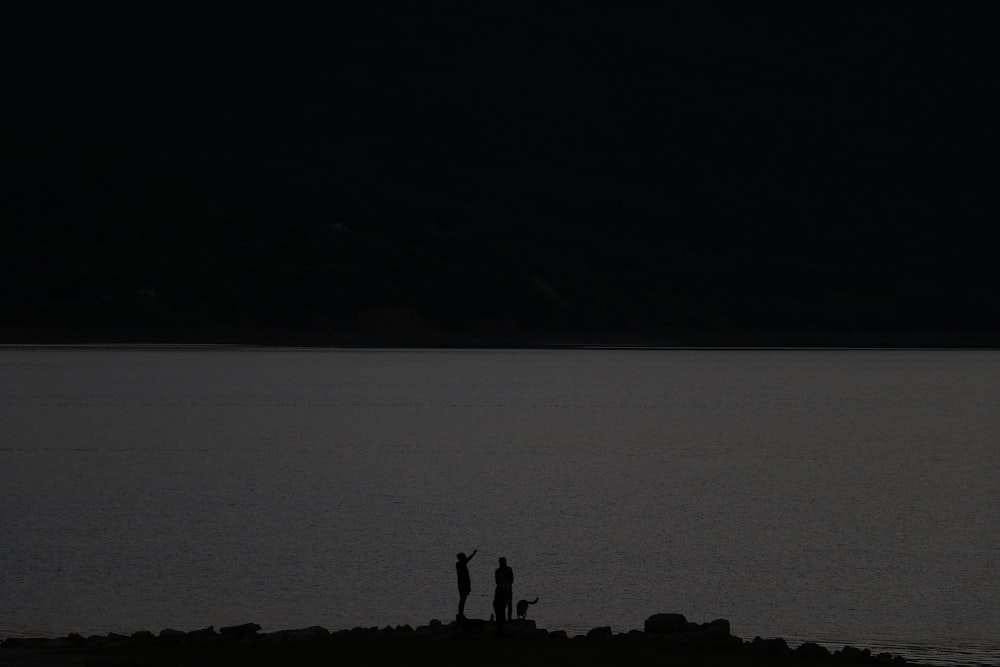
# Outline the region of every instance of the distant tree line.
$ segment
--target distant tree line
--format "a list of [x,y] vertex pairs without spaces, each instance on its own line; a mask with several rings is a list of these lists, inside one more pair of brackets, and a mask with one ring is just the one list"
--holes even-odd
[[[987,333],[1000,330],[992,292],[992,269],[979,249],[957,258],[930,243],[911,256],[895,247],[920,242],[912,237],[867,233],[862,226],[840,232],[861,237],[831,248],[829,240],[800,240],[777,233],[757,239],[736,229],[730,237],[692,211],[684,226],[657,229],[581,215],[579,220],[534,220],[484,204],[338,179],[336,172],[308,183],[293,171],[283,181],[271,171],[266,184],[247,185],[249,168],[225,164],[225,176],[212,177],[214,155],[176,178],[171,172],[135,173],[130,160],[105,152],[68,155],[59,175],[45,163],[20,163],[36,175],[24,181],[20,203],[7,202],[9,221],[3,260],[5,303],[0,315],[0,334],[9,340],[27,332],[57,339],[127,335],[137,339],[204,334],[252,338],[256,330],[294,341],[295,333],[319,341],[507,341],[632,342],[798,340],[795,335],[875,336],[926,332]],[[29,195],[39,181],[49,192]]]

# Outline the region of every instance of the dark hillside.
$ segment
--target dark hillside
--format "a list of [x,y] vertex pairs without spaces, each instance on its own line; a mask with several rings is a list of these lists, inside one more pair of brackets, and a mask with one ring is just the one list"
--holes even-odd
[[230,3],[63,3],[45,11],[24,2],[5,9],[16,55],[3,64],[8,96],[0,138],[3,154],[0,340],[260,340],[280,342],[487,342],[811,343],[995,344],[1000,325],[994,252],[996,243],[997,50],[983,4],[891,3],[596,3],[554,2],[337,3],[298,9]]

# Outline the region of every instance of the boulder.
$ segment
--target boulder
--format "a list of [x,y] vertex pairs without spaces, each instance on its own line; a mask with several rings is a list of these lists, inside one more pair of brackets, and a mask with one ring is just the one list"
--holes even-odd
[[495,633],[495,622],[471,618],[463,616],[456,622],[455,633],[466,636],[493,636]]
[[834,656],[842,660],[852,662],[860,662],[867,661],[871,656],[871,651],[868,649],[859,649],[853,646],[848,645],[833,654]]
[[208,641],[214,639],[218,636],[215,631],[214,626],[209,626],[205,628],[191,631],[187,633],[186,638],[191,641],[200,642]]
[[246,623],[238,625],[221,627],[218,632],[224,636],[231,638],[243,638],[249,636],[254,636],[262,627],[255,623]]
[[702,626],[706,630],[708,634],[714,637],[731,637],[731,627],[730,622],[726,619],[716,619]]
[[537,628],[534,620],[526,619],[518,619],[506,623],[504,627],[504,633],[509,636],[523,638],[537,637]]
[[599,626],[601,627],[596,627],[587,632],[586,637],[589,639],[598,639],[609,638],[614,635],[610,626]]
[[431,624],[418,626],[414,631],[414,635],[421,638],[430,638],[444,634],[444,626],[439,622],[435,625],[432,620]]
[[768,652],[777,655],[787,655],[792,651],[784,638],[779,637],[768,640]]
[[49,649],[63,649],[71,646],[70,640],[66,637],[58,637],[54,638],[42,638],[37,645]]
[[292,638],[295,641],[304,642],[320,640],[327,638],[331,635],[328,630],[320,626],[312,626],[296,631]]
[[131,637],[113,632],[106,634],[106,638],[105,646],[120,646],[125,644],[130,641]]
[[87,640],[81,635],[74,632],[63,637],[56,637],[53,639],[43,639],[41,644],[47,648],[78,648],[84,645]]
[[670,613],[663,613],[653,615],[647,618],[644,623],[644,631],[651,634],[660,634],[677,633],[686,631],[688,627],[688,621],[682,614]]
[[757,652],[775,655],[786,655],[792,652],[786,641],[782,638],[763,639],[758,636],[748,645],[751,649]]
[[829,657],[831,654],[827,648],[813,642],[806,642],[794,650],[795,654],[805,657],[812,658],[822,658]]

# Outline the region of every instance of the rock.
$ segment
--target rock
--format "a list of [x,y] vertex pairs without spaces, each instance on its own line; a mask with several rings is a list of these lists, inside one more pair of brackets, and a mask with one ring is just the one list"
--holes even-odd
[[518,619],[505,624],[504,631],[508,636],[523,638],[528,638],[537,636],[537,628],[535,622],[529,619]]
[[849,645],[834,653],[834,656],[842,660],[852,662],[859,662],[866,661],[871,657],[871,653],[869,649],[862,650]]
[[552,631],[548,635],[550,639],[559,640],[568,640],[568,633],[564,630],[556,630]]
[[428,638],[440,633],[443,626],[439,623],[437,626],[429,625],[422,625],[417,627],[414,631],[415,636],[423,638]]
[[218,636],[215,631],[214,626],[208,626],[208,627],[201,629],[188,632],[186,638],[191,641],[200,642],[208,641],[214,639]]
[[463,616],[460,620],[456,622],[456,633],[467,636],[492,636],[496,633],[495,622],[478,619],[469,618]]
[[731,637],[731,629],[730,622],[726,619],[717,619],[712,621],[704,626],[708,633],[714,637]]
[[742,640],[731,635],[729,621],[725,619],[717,619],[700,625],[688,621],[682,614],[658,614],[645,619],[644,630],[647,640],[662,644],[677,646],[736,647],[743,644]]
[[674,633],[686,631],[688,624],[687,620],[682,614],[666,613],[652,615],[644,621],[644,631],[651,634]]
[[589,639],[596,639],[609,638],[614,635],[610,626],[599,626],[601,627],[596,627],[587,632],[586,637]]
[[757,635],[748,647],[757,652],[766,653],[773,655],[786,655],[792,652],[786,641],[782,638],[763,639]]
[[312,641],[321,640],[329,637],[330,635],[328,630],[320,626],[312,626],[296,631],[292,638],[295,641]]
[[48,639],[42,639],[37,645],[41,645],[47,648],[79,648],[85,645],[86,641],[82,636],[76,633],[73,633],[64,637],[60,637]]
[[185,632],[169,628],[167,628],[160,631],[158,635],[159,639],[170,641],[179,641],[185,638],[186,634]]
[[239,625],[222,627],[219,629],[219,633],[224,636],[232,638],[242,638],[255,635],[262,627],[255,623],[246,623]]
[[637,629],[632,629],[618,636],[621,641],[633,645],[648,645],[660,640],[665,635],[647,635],[644,631]]
[[822,658],[829,657],[831,654],[827,648],[817,644],[814,642],[806,642],[793,651],[798,655],[810,658]]
[[778,655],[786,655],[792,652],[785,639],[778,637],[769,640],[769,652]]

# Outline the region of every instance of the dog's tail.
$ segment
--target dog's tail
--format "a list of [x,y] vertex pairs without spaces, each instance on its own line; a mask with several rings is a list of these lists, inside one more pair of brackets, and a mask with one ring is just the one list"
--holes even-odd
[[530,601],[528,601],[528,604],[534,604],[538,602],[539,598],[537,596],[534,600]]

